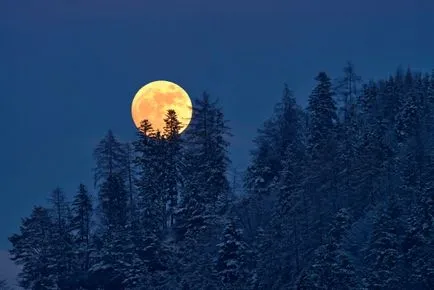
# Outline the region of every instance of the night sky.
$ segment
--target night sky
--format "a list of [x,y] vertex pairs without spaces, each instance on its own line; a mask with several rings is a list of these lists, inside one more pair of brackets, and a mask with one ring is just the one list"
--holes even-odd
[[205,88],[211,95],[220,99],[234,135],[231,148],[232,164],[241,170],[246,167],[256,130],[271,113],[274,105],[280,98],[284,81],[294,90],[298,100],[304,105],[318,71],[325,70],[333,77],[338,77],[346,61],[352,59],[359,74],[365,79],[384,77],[393,72],[399,64],[426,71],[434,67],[434,2],[430,0],[365,0],[361,1],[333,0],[286,0],[154,1],[133,0],[127,1],[68,1],[53,0],[35,1],[1,0],[0,5],[0,248],[0,275],[11,276],[5,251],[10,247],[6,237],[17,231],[21,217],[28,216],[33,205],[46,203],[49,192],[58,185],[71,196],[81,181],[91,187],[92,150],[110,127],[122,141],[133,140],[135,131],[130,112],[130,105],[135,92],[146,83],[160,78],[177,82],[195,99]]

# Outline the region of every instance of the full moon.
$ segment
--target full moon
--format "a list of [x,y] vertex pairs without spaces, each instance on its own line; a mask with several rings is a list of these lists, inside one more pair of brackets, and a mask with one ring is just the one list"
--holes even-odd
[[131,109],[132,118],[136,127],[140,129],[141,122],[146,119],[150,122],[154,130],[159,130],[161,133],[165,124],[164,120],[168,110],[173,110],[176,112],[178,119],[181,124],[180,133],[182,133],[188,126],[192,117],[192,104],[190,98],[185,90],[181,87],[173,82],[163,80],[159,80],[148,83],[144,86],[136,93],[132,102]]

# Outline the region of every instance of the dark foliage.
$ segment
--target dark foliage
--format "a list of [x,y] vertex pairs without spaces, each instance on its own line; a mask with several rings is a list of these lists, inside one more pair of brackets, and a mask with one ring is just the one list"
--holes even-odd
[[[82,184],[70,205],[60,188],[53,190],[48,207],[35,207],[29,217],[23,219],[19,232],[10,236],[12,260],[23,268],[18,281],[24,289],[111,289],[115,290],[200,289],[434,289],[434,131],[434,73],[430,75],[400,70],[386,79],[363,83],[350,62],[335,84],[325,72],[318,73],[306,110],[299,107],[291,90],[285,85],[282,97],[273,114],[258,132],[250,163],[244,175],[244,193],[235,196],[228,180],[229,165],[228,146],[229,129],[219,106],[206,92],[195,102],[193,118],[185,134],[180,134],[180,124],[174,111],[167,111],[164,132],[155,132],[145,119],[132,145],[120,143],[110,130],[95,149],[95,193],[98,203],[93,207],[92,196]],[[0,281],[0,286],[7,290],[5,283]]]

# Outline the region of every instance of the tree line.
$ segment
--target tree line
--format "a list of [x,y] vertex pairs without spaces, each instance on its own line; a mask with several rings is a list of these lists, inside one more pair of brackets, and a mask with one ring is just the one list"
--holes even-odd
[[253,289],[434,289],[434,183],[434,75],[399,69],[386,79],[363,82],[349,62],[340,77],[333,81],[324,71],[318,74],[306,108],[298,105],[292,91],[285,84],[281,100],[276,104],[274,112],[258,131],[250,162],[242,177],[242,195],[234,194],[235,186],[228,181],[230,130],[219,103],[205,93],[194,102],[193,118],[188,129],[181,135],[179,121],[174,111],[167,111],[163,132],[155,131],[147,119],[142,122],[135,141],[122,144],[110,130],[94,150],[94,196],[83,183],[79,185],[73,200],[69,201],[60,187],[51,192],[49,206],[34,206],[31,215],[23,219],[18,233],[10,236],[12,260],[23,268],[18,281],[24,289],[151,289]]

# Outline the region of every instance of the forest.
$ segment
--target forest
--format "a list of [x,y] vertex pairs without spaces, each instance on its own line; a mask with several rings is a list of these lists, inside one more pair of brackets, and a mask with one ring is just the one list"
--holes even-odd
[[218,101],[206,92],[194,102],[193,119],[185,133],[179,134],[180,123],[174,111],[167,111],[164,131],[156,133],[145,119],[133,142],[121,142],[110,129],[94,150],[94,185],[78,184],[75,196],[55,187],[47,205],[34,207],[28,217],[23,218],[20,228],[9,237],[12,260],[23,269],[18,278],[22,288],[35,290],[68,289],[143,290],[182,290],[338,289],[434,289],[434,75],[401,68],[383,79],[363,81],[349,62],[340,76],[333,78],[324,72],[318,73],[306,108],[299,106],[292,90],[286,85],[273,113],[257,132],[248,166],[235,183],[230,177],[230,126]]

